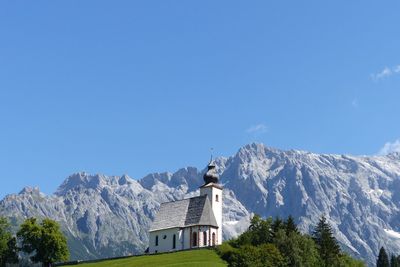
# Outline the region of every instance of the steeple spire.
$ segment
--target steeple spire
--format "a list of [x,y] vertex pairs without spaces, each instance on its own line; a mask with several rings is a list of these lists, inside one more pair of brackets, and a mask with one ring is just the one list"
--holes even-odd
[[212,155],[213,148],[211,148],[211,156],[210,161],[208,165],[208,169],[206,173],[205,173],[203,177],[205,184],[213,183],[218,184],[219,177],[216,171],[216,167],[213,160],[213,153]]

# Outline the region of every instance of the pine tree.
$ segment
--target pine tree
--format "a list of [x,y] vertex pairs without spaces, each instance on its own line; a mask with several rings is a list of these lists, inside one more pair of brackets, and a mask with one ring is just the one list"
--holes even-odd
[[399,262],[398,257],[397,257],[394,255],[392,255],[390,261],[390,267],[400,267],[400,266]]
[[272,237],[275,237],[279,230],[284,228],[284,222],[278,217],[277,216],[273,222],[272,221],[271,229],[272,233]]
[[380,249],[376,265],[378,267],[390,267],[389,260],[388,256],[384,248],[385,247],[381,247],[381,249]]
[[294,219],[290,214],[285,223],[286,233],[288,235],[293,232],[298,233],[298,230],[296,225],[294,221]]
[[336,266],[340,255],[340,248],[337,241],[333,235],[331,227],[327,222],[325,217],[323,215],[315,228],[313,234],[313,239],[317,245],[318,250],[324,267]]

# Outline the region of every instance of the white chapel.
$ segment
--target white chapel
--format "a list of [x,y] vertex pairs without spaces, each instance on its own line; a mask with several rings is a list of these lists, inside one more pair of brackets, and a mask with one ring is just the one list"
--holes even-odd
[[190,198],[171,202],[162,203],[158,212],[151,226],[149,236],[149,253],[156,253],[214,246],[222,243],[222,187],[219,183],[219,178],[215,168],[215,163],[211,160],[208,166],[208,170],[204,175],[204,184],[200,188],[200,196]]

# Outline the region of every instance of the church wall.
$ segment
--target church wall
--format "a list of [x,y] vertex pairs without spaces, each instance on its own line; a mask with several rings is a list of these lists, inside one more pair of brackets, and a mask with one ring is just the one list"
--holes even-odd
[[[149,253],[157,253],[171,251],[176,250],[180,250],[182,249],[182,245],[181,241],[182,239],[181,232],[179,228],[173,228],[169,229],[161,230],[158,231],[150,232],[149,239]],[[173,237],[174,233],[176,236],[176,245],[174,250],[173,246]],[[156,246],[156,236],[158,236],[158,246]]]
[[[212,234],[215,233],[216,237],[216,245],[221,244],[219,243],[220,237],[218,237],[218,230],[212,227],[206,226],[194,226],[192,227],[188,227],[183,230],[183,234],[184,248],[182,249],[198,248],[211,246],[212,244]],[[193,233],[197,233],[197,245],[193,247]],[[206,232],[207,238],[207,242],[205,245],[204,241],[204,237],[203,233]]]
[[182,232],[181,237],[182,235],[183,248],[181,249],[189,249],[190,247],[190,227],[182,229]]
[[[216,237],[216,245],[220,244],[220,238],[221,238],[218,234],[218,230],[212,227],[206,226],[194,226],[192,227],[187,227],[182,229],[176,228],[162,230],[150,232],[149,239],[149,253],[158,253],[171,251],[205,247],[212,246],[212,234],[215,233]],[[197,245],[193,247],[193,233],[197,233]],[[176,236],[176,246],[173,250],[173,237],[174,233]],[[204,243],[204,238],[203,233],[206,232],[207,238],[207,244]],[[158,246],[155,245],[156,236],[158,236]]]

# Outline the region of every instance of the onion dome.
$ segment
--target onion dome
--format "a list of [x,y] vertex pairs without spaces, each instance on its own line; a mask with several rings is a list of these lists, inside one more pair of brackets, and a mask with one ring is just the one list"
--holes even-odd
[[203,177],[205,184],[213,183],[217,184],[219,179],[219,177],[216,171],[216,167],[213,161],[211,160],[208,166],[208,169],[206,173],[205,173]]

